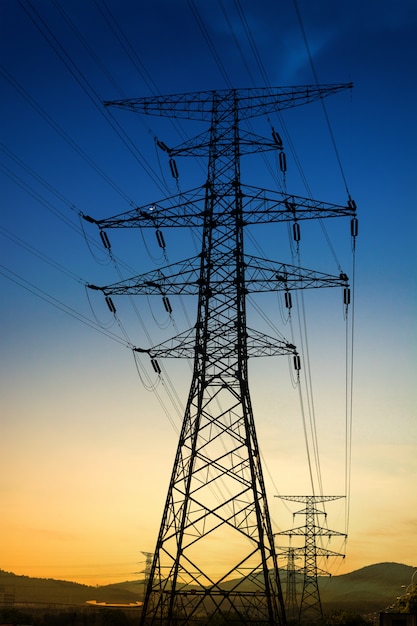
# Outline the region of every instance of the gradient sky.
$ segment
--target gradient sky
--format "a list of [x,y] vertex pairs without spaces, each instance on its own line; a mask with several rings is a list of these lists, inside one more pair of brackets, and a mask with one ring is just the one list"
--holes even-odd
[[[169,145],[179,144],[178,131],[190,137],[206,128],[182,121],[180,129],[169,121],[101,107],[104,100],[237,87],[314,84],[315,79],[293,1],[178,0],[118,1],[7,0],[1,5],[2,121],[1,248],[1,305],[0,568],[14,573],[100,584],[136,578],[143,567],[141,551],[153,551],[174,457],[182,411],[192,374],[187,363],[165,362],[163,382],[157,380],[148,360],[143,358],[138,372],[126,336],[133,345],[148,347],[176,333],[159,300],[116,301],[120,325],[115,322],[99,292],[86,293],[86,283],[105,285],[121,278],[103,248],[96,230],[86,223],[84,237],[78,213],[101,219],[176,193],[165,154],[155,150],[155,136]],[[287,111],[284,124],[314,199],[346,204],[345,180],[358,207],[359,233],[356,261],[353,416],[349,499],[327,505],[329,527],[349,535],[347,544],[334,540],[328,548],[346,551],[346,557],[325,564],[336,575],[379,561],[417,564],[416,425],[416,393],[417,7],[414,0],[298,1],[316,76],[321,83],[354,82],[354,89],[326,99],[326,109],[337,148],[336,155],[320,103]],[[286,357],[250,362],[251,389],[274,530],[290,529],[296,505],[284,505],[275,494],[310,495],[311,487],[298,391],[292,387]],[[306,295],[316,423],[323,494],[346,495],[345,328],[339,290],[317,290]],[[153,233],[122,230],[108,234],[124,278],[164,264]],[[337,264],[318,226],[303,227],[302,253],[305,266],[338,274]],[[267,257],[289,262],[287,245],[278,225],[253,232]],[[343,269],[351,276],[349,221],[335,219],[328,232]],[[164,232],[170,263],[195,254],[195,239],[182,232]],[[275,188],[266,163],[276,168],[276,155],[242,166],[242,178],[252,176],[252,184]],[[204,164],[178,160],[181,191],[204,183]],[[291,193],[308,196],[287,143],[287,186]],[[289,337],[275,295],[258,301],[283,336]],[[175,304],[175,322],[181,330],[194,319],[195,301]],[[256,120],[255,131],[269,138],[272,124],[282,133],[279,118]]]

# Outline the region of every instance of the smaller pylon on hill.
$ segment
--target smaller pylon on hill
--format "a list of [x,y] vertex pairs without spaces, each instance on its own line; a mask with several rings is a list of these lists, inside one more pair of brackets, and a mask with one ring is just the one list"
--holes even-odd
[[144,555],[145,559],[145,569],[140,573],[144,573],[144,593],[145,593],[149,579],[150,575],[153,556],[153,553],[142,551],[141,553]]
[[295,620],[298,616],[297,592],[296,579],[295,556],[294,548],[289,547],[288,552],[286,578],[285,609],[288,620]]
[[[304,557],[304,565],[300,572],[303,576],[303,585],[298,616],[300,622],[307,620],[311,622],[323,618],[323,614],[318,583],[318,574],[329,575],[326,571],[317,569],[317,557],[344,556],[343,554],[334,552],[322,547],[317,546],[317,537],[325,537],[329,539],[334,536],[346,537],[345,534],[322,527],[316,523],[319,515],[328,516],[325,512],[316,508],[314,504],[326,502],[342,498],[344,496],[276,496],[283,500],[304,503],[305,509],[295,512],[293,516],[301,514],[305,515],[305,525],[278,533],[279,535],[296,536],[305,536],[304,546],[291,548],[288,554],[292,553],[293,561],[297,555]],[[295,583],[295,570],[294,572],[294,585]]]

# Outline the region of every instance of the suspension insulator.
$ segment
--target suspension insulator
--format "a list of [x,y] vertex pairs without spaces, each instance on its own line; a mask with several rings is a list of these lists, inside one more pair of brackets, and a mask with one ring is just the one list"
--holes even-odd
[[355,238],[356,237],[358,236],[358,220],[356,217],[351,219],[351,236]]
[[301,369],[301,363],[300,356],[297,354],[296,353],[293,357],[294,368],[296,371],[300,371]]
[[172,157],[169,161],[169,164],[172,176],[174,177],[172,178],[178,179],[178,171],[176,163],[174,159]]
[[298,222],[295,222],[293,225],[293,237],[296,242],[299,242],[300,240],[300,226]]
[[157,140],[157,146],[162,150],[168,153],[169,152],[169,148],[168,147],[164,142]]
[[167,296],[163,296],[163,303],[166,311],[170,314],[172,313],[172,308],[168,297]]
[[272,136],[274,141],[280,150],[281,148],[282,150],[283,144],[282,140],[278,132],[272,127]]
[[345,286],[343,296],[344,301],[344,305],[346,305],[346,306],[350,304],[350,288]]
[[106,232],[102,230],[100,230],[100,236],[103,244],[106,249],[110,249],[111,247],[108,236]]
[[289,309],[293,308],[292,307],[292,298],[291,293],[287,291],[286,293],[285,291],[285,306]]
[[88,216],[84,214],[82,214],[82,218],[86,220],[87,222],[92,223],[96,223],[96,220],[90,216]]
[[356,203],[353,199],[349,198],[347,203],[348,207],[354,210],[356,210]]
[[161,374],[161,369],[158,362],[155,358],[151,358],[151,363],[153,368],[155,372],[159,375]]
[[159,229],[157,230],[156,231],[156,236],[159,246],[163,249],[165,249],[166,246],[163,234]]
[[106,295],[105,300],[110,311],[114,314],[116,313],[116,309],[111,297],[107,296]]
[[286,157],[285,152],[281,151],[279,155],[279,160],[280,168],[281,172],[285,173],[287,168],[286,165]]

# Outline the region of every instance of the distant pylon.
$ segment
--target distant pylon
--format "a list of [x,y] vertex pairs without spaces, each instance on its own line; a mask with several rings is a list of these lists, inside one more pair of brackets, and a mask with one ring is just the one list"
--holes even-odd
[[299,548],[291,548],[294,558],[297,554],[304,557],[304,566],[301,571],[303,575],[303,585],[299,611],[299,621],[314,621],[323,617],[321,601],[318,583],[318,573],[328,576],[328,572],[317,569],[317,556],[345,556],[318,546],[315,538],[320,537],[346,536],[345,534],[322,527],[316,523],[317,515],[327,516],[327,513],[316,508],[314,504],[335,500],[344,496],[276,496],[284,500],[304,503],[306,508],[293,514],[305,514],[305,525],[300,527],[278,533],[279,535],[296,536],[303,536],[305,540],[304,546]]
[[153,553],[147,552],[142,551],[142,553],[145,557],[145,569],[143,570],[144,576],[144,590],[146,591],[150,575],[151,567],[152,563]]
[[297,594],[296,583],[295,554],[295,549],[290,547],[288,551],[287,567],[286,572],[286,581],[285,604],[286,615],[289,620],[295,620],[298,616]]

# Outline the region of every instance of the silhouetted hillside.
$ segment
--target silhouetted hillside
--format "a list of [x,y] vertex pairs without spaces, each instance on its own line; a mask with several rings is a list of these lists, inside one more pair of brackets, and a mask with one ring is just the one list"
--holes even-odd
[[[403,593],[402,585],[408,585],[415,567],[394,563],[381,563],[368,566],[350,573],[331,577],[319,577],[319,586],[324,613],[329,613],[335,610],[344,609],[362,614],[383,610],[395,601],[397,597]],[[129,581],[111,585],[96,587],[52,579],[41,579],[15,575],[0,570],[0,592],[13,593],[15,603],[44,603],[69,605],[84,605],[87,600],[110,603],[132,603],[142,600],[144,587],[143,580]],[[281,577],[285,597],[285,571],[281,571]],[[298,584],[298,592],[300,595],[302,582],[300,577]]]
[[414,567],[396,563],[381,563],[368,566],[347,574],[326,578],[321,577],[319,581],[320,593],[323,607],[326,612],[341,608],[364,613],[383,610],[394,602],[403,592],[402,585],[409,585]]
[[91,600],[110,603],[129,603],[138,601],[138,593],[129,590],[130,583],[126,583],[126,587],[122,585],[113,585],[101,587],[95,587],[61,580],[33,578],[26,576],[20,576],[0,570],[0,591],[14,597],[14,604],[27,603],[41,603],[71,605],[84,605],[86,601]]

